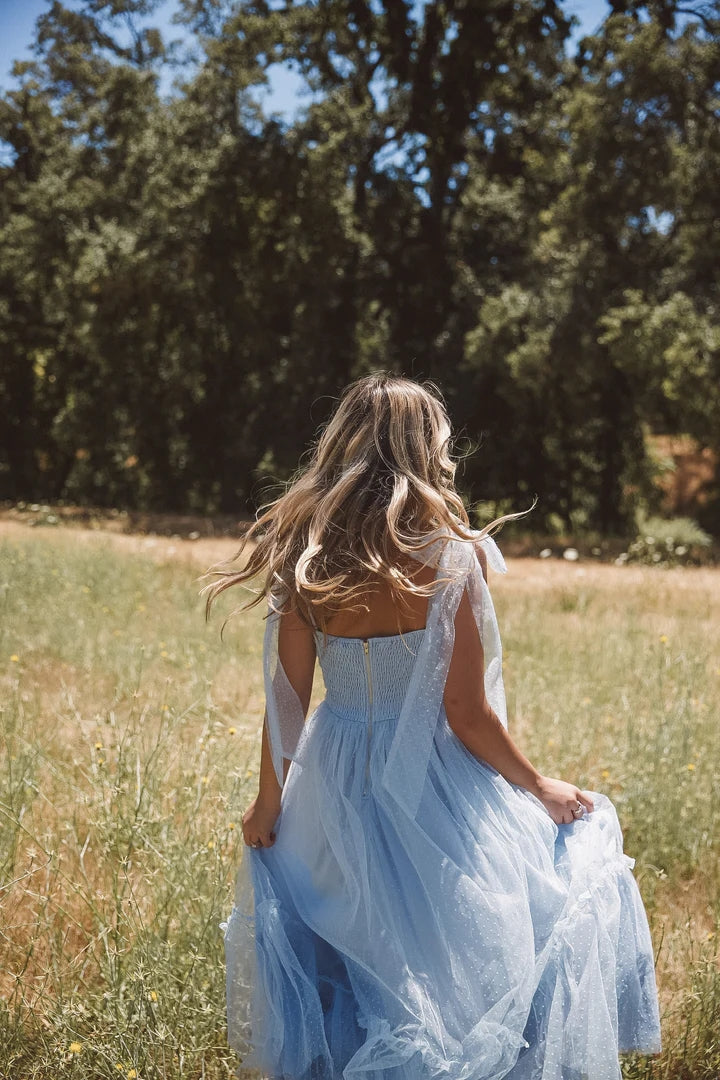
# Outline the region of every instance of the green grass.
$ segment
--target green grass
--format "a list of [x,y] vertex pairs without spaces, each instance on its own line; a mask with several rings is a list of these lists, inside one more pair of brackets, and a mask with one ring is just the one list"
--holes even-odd
[[19,1079],[59,1076],[228,1077],[237,1063],[225,1042],[222,937],[218,924],[229,910],[235,869],[241,856],[240,818],[257,771],[257,729],[262,717],[260,617],[239,618],[220,644],[217,624],[205,627],[194,569],[119,553],[103,545],[79,546],[70,533],[23,544],[0,545],[2,689],[0,791],[0,844],[3,1005],[0,1009],[0,1075]]
[[515,564],[507,578],[495,583],[499,618],[504,634],[506,679],[511,731],[540,770],[610,796],[619,814],[627,853],[636,859],[634,870],[647,908],[655,947],[665,1047],[660,1058],[625,1059],[623,1076],[669,1080],[716,1080],[720,1072],[720,810],[717,799],[720,752],[720,573],[713,570],[546,566]]
[[[235,872],[242,856],[241,813],[256,789],[262,711],[262,606],[231,621],[220,643],[221,619],[241,598],[222,597],[210,626],[206,626],[196,578],[203,566],[169,558],[165,563],[68,529],[0,543],[0,1077],[16,1080],[123,1076],[140,1080],[231,1077],[239,1062],[226,1043],[222,921],[230,910]],[[624,1076],[639,1080],[716,1080],[720,1067],[719,867],[715,769],[720,758],[719,572],[596,567],[581,575],[578,567],[514,563],[507,579],[493,581],[504,639],[511,731],[540,769],[610,795],[616,805],[651,921],[661,991],[665,1048],[660,1058],[624,1061]],[[323,693],[318,678],[313,701]]]

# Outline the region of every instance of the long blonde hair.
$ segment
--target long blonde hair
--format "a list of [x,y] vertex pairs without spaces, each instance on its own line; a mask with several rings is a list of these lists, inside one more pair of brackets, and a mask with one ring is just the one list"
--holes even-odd
[[283,494],[265,506],[243,537],[241,547],[230,562],[237,560],[251,540],[257,540],[242,570],[220,562],[201,576],[216,578],[200,591],[206,595],[206,620],[214,600],[225,590],[264,574],[263,585],[254,597],[231,614],[250,608],[280,591],[283,611],[292,611],[325,629],[328,616],[366,592],[370,583],[386,582],[395,604],[401,607],[408,593],[428,597],[438,584],[418,585],[403,570],[398,560],[424,548],[439,535],[474,542],[517,514],[505,515],[472,533],[467,513],[454,485],[456,465],[451,456],[451,426],[437,385],[379,372],[360,378],[347,386],[326,426],[311,448],[309,464],[299,468]]

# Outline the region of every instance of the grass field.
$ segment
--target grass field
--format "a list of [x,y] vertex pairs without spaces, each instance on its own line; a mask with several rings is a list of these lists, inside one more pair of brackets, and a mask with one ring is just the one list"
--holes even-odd
[[[0,1075],[5,1080],[215,1078],[232,1076],[238,1060],[226,1045],[222,921],[230,909],[235,871],[243,854],[240,815],[256,788],[263,701],[261,672],[262,606],[231,621],[220,643],[221,616],[242,598],[223,596],[210,626],[205,625],[197,577],[211,562],[235,553],[234,541],[177,541],[5,524],[0,539]],[[538,767],[613,798],[651,921],[663,1015],[664,1051],[657,1059],[625,1059],[622,1072],[635,1080],[717,1080],[720,1070],[720,813],[715,796],[720,752],[720,571],[641,569],[530,560],[511,562],[508,577],[492,579],[504,641],[511,732]],[[323,695],[319,677],[313,703]]]

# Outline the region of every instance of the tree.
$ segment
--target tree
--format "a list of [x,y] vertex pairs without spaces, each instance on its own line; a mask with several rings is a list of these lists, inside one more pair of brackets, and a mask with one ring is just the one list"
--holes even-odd
[[[281,5],[263,0],[182,0],[179,11],[196,42],[192,64],[179,60],[154,27],[152,0],[88,0],[73,10],[54,0],[38,23],[35,60],[18,66],[22,86],[0,99],[0,131],[9,149],[0,196],[0,337],[7,416],[0,438],[0,483],[6,495],[173,509],[250,512],[265,493],[260,481],[287,478],[344,384],[376,366],[438,381],[460,432],[482,447],[461,469],[468,498],[517,507],[540,495],[536,523],[623,530],[638,500],[652,495],[647,429],[680,426],[709,442],[717,431],[717,400],[700,388],[716,376],[717,284],[713,263],[717,157],[718,18],[716,6],[620,3],[595,35],[582,39],[575,57],[565,55],[572,22],[552,0],[502,0],[480,7],[468,1],[326,0]],[[289,120],[268,112],[259,93],[278,64],[289,66],[306,82],[309,103]],[[169,100],[158,96],[159,73],[174,64],[181,75]]]

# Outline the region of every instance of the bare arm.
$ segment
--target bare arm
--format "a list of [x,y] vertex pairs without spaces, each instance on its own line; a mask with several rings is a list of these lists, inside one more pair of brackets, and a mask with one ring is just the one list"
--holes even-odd
[[444,693],[444,705],[450,727],[473,755],[489,763],[510,782],[524,788],[541,800],[556,824],[573,822],[572,809],[580,802],[589,810],[593,809],[592,799],[574,785],[542,775],[517,746],[487,701],[484,686],[484,654],[468,593],[464,590],[455,619],[455,642]]
[[[304,714],[307,715],[311,696],[315,669],[316,649],[312,630],[294,611],[281,616],[278,632],[278,656],[289,681],[299,698]],[[273,846],[275,834],[272,828],[280,812],[282,788],[278,782],[272,762],[267,725],[267,712],[263,721],[259,786],[258,794],[243,816],[243,834],[246,843],[255,846]],[[284,758],[283,769],[285,779],[291,762]]]
[[484,656],[469,597],[466,590],[460,602],[455,621],[455,642],[444,693],[444,705],[450,727],[472,753],[490,764],[511,782],[523,787],[537,795],[541,775],[516,745],[487,701],[484,686]]

